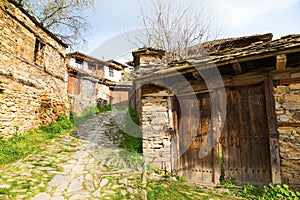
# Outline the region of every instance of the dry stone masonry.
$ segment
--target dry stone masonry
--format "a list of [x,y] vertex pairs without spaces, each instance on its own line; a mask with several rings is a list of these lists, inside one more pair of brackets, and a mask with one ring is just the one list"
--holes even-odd
[[290,126],[294,123],[300,123],[300,83],[293,84],[279,85],[274,88],[274,93],[277,121],[280,126],[278,127],[280,148],[281,163],[281,167],[282,181],[285,183],[289,183],[294,188],[299,190],[300,186],[300,128],[299,126]]
[[64,44],[53,35],[42,27],[14,1],[10,0],[4,0],[0,2],[0,44],[0,109],[0,135],[7,137],[11,135],[16,131],[16,127],[19,127],[19,131],[23,132],[36,127],[43,123],[50,123],[56,120],[58,114],[65,114],[69,113],[69,107],[67,95],[67,71],[64,60],[66,45]]
[[98,82],[98,78],[93,77],[85,74],[82,74],[76,77],[76,81],[79,83],[77,88],[78,92],[78,93],[69,94],[70,97],[71,107],[72,112],[77,113],[75,114],[81,115],[84,111],[84,110],[89,108],[90,106],[95,107],[97,104],[97,96]]
[[163,97],[150,97],[144,96],[142,102],[142,115],[143,147],[143,154],[150,162],[152,161],[156,167],[170,171],[170,165],[171,167],[170,158],[170,148],[171,142],[170,144],[171,137],[167,130],[168,130],[170,124],[169,120],[167,99]]

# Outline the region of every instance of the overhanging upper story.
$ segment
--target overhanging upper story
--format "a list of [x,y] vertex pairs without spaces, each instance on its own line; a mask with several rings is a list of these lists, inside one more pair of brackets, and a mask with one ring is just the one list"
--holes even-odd
[[124,69],[126,66],[122,64],[112,60],[108,61],[104,61],[85,54],[81,53],[79,51],[67,54],[67,62],[69,66],[70,66],[94,75],[99,77],[99,78],[108,80],[114,82],[120,82],[122,79],[122,73]]

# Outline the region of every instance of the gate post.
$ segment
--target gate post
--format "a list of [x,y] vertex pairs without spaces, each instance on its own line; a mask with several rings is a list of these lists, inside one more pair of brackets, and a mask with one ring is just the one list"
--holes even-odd
[[267,117],[269,133],[270,156],[270,158],[272,183],[274,184],[281,183],[280,160],[279,153],[279,151],[278,137],[279,137],[276,127],[276,123],[275,106],[273,94],[273,82],[271,78],[267,77],[265,81],[265,91],[266,103]]

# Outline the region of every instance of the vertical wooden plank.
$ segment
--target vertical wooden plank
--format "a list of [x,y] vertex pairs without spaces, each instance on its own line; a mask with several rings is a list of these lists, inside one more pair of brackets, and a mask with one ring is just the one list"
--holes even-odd
[[249,104],[251,112],[252,131],[253,135],[252,135],[255,147],[253,150],[253,157],[255,162],[255,166],[254,170],[256,177],[255,183],[258,185],[264,185],[268,184],[271,180],[270,173],[269,154],[269,150],[268,146],[269,146],[267,139],[267,134],[268,130],[267,125],[266,110],[265,105],[264,90],[264,86],[265,85],[261,84],[256,86],[249,89],[249,94],[250,104]]
[[171,169],[172,173],[176,173],[176,172],[178,168],[178,158],[179,160],[178,153],[179,146],[178,135],[178,122],[179,112],[180,108],[177,100],[175,96],[171,98],[172,111],[172,115],[174,127],[173,129],[174,129],[173,135],[171,137]]
[[254,184],[256,184],[258,179],[257,174],[257,166],[259,162],[257,159],[258,149],[256,148],[259,148],[257,144],[258,144],[258,140],[257,135],[258,135],[257,124],[256,125],[257,119],[261,113],[257,113],[256,108],[255,101],[255,97],[253,93],[254,92],[249,89],[248,90],[248,94],[249,100],[248,102],[250,118],[250,124],[249,124],[251,129],[250,141],[249,141],[252,148],[253,149],[249,152],[250,154],[250,170],[251,168],[250,175],[251,175],[250,178],[249,183]]
[[197,138],[199,127],[199,111],[198,113],[199,108],[199,104],[197,100],[198,99],[190,99],[191,103],[190,110],[191,108],[190,117],[190,127],[189,140],[191,144],[189,149],[190,153],[190,159],[189,157],[190,163],[189,161],[190,173],[190,180],[193,182],[199,182],[200,180],[200,176],[198,170],[198,163],[199,159],[197,155],[198,150],[199,152],[199,147],[197,142]]
[[[178,163],[178,175],[184,176],[184,169],[183,160],[182,147],[182,143],[184,134],[183,134],[185,129],[184,126],[185,126],[184,113],[181,113],[179,120],[179,124],[178,137],[178,153],[180,156],[177,163]],[[184,106],[181,100],[180,105],[182,111],[184,108]]]
[[241,105],[240,103],[241,108],[240,117],[241,115],[240,122],[241,128],[240,132],[241,150],[241,162],[242,180],[242,184],[249,183],[249,180],[251,180],[251,170],[252,172],[251,165],[250,157],[249,155],[252,149],[251,142],[251,138],[250,140],[251,135],[250,124],[249,125],[250,120],[249,111],[249,102],[248,90],[241,90]]
[[198,96],[199,108],[200,116],[198,120],[199,123],[197,141],[197,150],[198,166],[198,170],[199,178],[201,181],[202,182],[204,178],[203,175],[203,159],[200,159],[198,153],[200,151],[200,147],[201,147],[203,143],[204,137],[202,130],[203,126],[202,121],[203,116],[202,115],[203,109],[202,100],[203,96]]
[[79,95],[81,90],[81,86],[80,88],[81,82],[79,78],[75,78],[74,94],[75,95]]
[[225,179],[229,177],[231,175],[230,172],[230,161],[232,157],[231,157],[230,153],[231,141],[231,136],[230,138],[228,123],[232,117],[231,118],[232,112],[231,107],[233,103],[232,100],[232,94],[231,96],[232,91],[227,91],[227,111],[226,122],[223,133],[223,137],[225,138],[223,148],[223,152],[224,170],[224,177]]
[[212,152],[213,160],[212,158],[213,181],[215,185],[218,185],[220,182],[220,177],[221,173],[220,166],[220,159],[219,146],[219,142],[215,143],[215,141],[219,141],[220,133],[220,126],[221,122],[219,118],[220,114],[219,108],[218,106],[220,105],[217,105],[219,96],[221,96],[221,92],[220,92],[216,90],[213,94],[212,101],[212,106],[213,104],[216,108],[216,112],[214,116],[212,125],[213,125],[215,132],[213,135],[213,138],[212,145],[214,145],[213,154]]
[[240,110],[239,112],[240,104],[240,95],[238,91],[232,91],[229,93],[228,110],[227,116],[228,114],[227,123],[227,133],[229,138],[228,139],[229,144],[228,145],[228,152],[229,158],[227,176],[234,178],[237,184],[241,184],[241,174],[240,170],[241,170],[240,152],[239,133],[240,129],[239,124],[239,117]]
[[242,167],[241,162],[242,164],[242,159],[241,154],[242,148],[240,140],[242,130],[241,127],[241,115],[243,106],[241,103],[241,90],[238,90],[238,91],[235,98],[236,98],[235,103],[236,111],[237,113],[235,114],[236,118],[236,122],[235,127],[236,125],[235,140],[235,158],[236,156],[235,165],[235,179],[237,183],[241,184],[243,183],[242,176]]
[[233,96],[234,98],[233,92],[235,91],[231,91],[228,95],[228,103],[227,108],[228,106],[227,119],[227,142],[228,160],[228,164],[226,168],[227,169],[225,174],[226,174],[225,178],[233,177],[234,174],[233,171],[235,155],[232,154],[232,150],[234,143],[232,132],[232,124],[234,121],[235,120],[233,114],[234,116],[234,106],[233,108],[234,101]]
[[135,106],[137,110],[138,115],[140,120],[140,124],[141,124],[142,114],[142,100],[143,96],[142,91],[142,86],[140,82],[136,82],[135,86],[136,84],[135,92],[136,90],[135,96],[136,94],[136,106]]
[[193,161],[191,157],[192,151],[191,145],[192,133],[192,129],[193,125],[192,120],[193,119],[192,112],[193,102],[191,99],[187,99],[186,102],[187,104],[185,105],[190,105],[186,107],[187,112],[186,123],[187,124],[185,138],[185,158],[186,174],[186,178],[187,176],[188,180],[191,180],[191,174],[190,172],[193,167],[192,164],[193,164],[192,161]]
[[[209,134],[211,130],[211,125],[210,127],[211,119],[211,101],[209,96],[204,96],[202,99],[202,110],[201,108],[202,113],[200,113],[201,115],[201,131],[203,135],[203,142],[206,138],[207,139],[211,140],[211,134]],[[213,172],[212,159],[213,151],[211,151],[203,158],[202,159],[202,165],[203,183],[208,184],[212,184],[213,180]]]
[[260,108],[258,112],[262,113],[261,116],[261,120],[258,121],[257,126],[259,130],[258,133],[259,133],[258,137],[260,138],[258,143],[261,149],[259,152],[259,159],[257,160],[261,160],[261,161],[258,166],[258,170],[260,171],[257,172],[258,178],[258,182],[262,185],[266,185],[270,183],[271,181],[271,177],[270,156],[269,143],[268,136],[267,115],[266,106],[265,101],[266,103],[265,94],[265,88],[264,84],[260,84],[260,86],[258,89],[259,94],[257,95],[259,104],[258,108]]
[[179,137],[179,154],[181,155],[180,160],[180,165],[181,175],[186,177],[189,179],[188,169],[189,167],[188,163],[189,161],[189,153],[190,153],[188,148],[188,138],[190,126],[190,122],[189,117],[190,114],[189,103],[188,99],[181,99],[181,116],[180,120]]
[[171,98],[173,97],[169,96],[167,97],[168,99],[167,98],[168,108],[168,113],[170,128],[174,129],[174,125],[173,118],[172,113],[173,115],[172,109],[173,105],[172,107],[172,102]]
[[227,112],[226,119],[223,130],[222,129],[221,139],[222,155],[223,165],[224,177],[225,179],[228,175],[229,171],[228,172],[229,166],[229,140],[227,124],[229,113],[228,105],[229,107],[230,103],[229,98],[229,94],[228,90],[226,94],[227,102]]
[[275,106],[273,94],[273,84],[272,79],[268,77],[265,81],[265,86],[266,104],[267,118],[269,133],[270,156],[271,172],[272,182],[273,184],[280,183],[281,183],[280,164],[279,150],[278,137],[278,133],[276,127],[276,123]]

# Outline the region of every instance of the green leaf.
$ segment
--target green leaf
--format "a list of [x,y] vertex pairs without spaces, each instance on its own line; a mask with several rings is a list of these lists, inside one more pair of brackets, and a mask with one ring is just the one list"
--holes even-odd
[[289,189],[289,186],[287,184],[283,184],[282,186],[287,189]]

